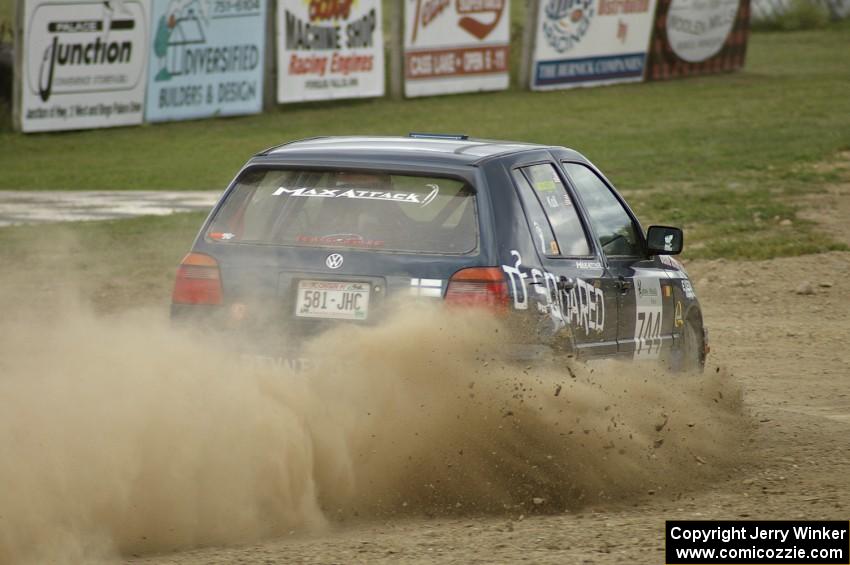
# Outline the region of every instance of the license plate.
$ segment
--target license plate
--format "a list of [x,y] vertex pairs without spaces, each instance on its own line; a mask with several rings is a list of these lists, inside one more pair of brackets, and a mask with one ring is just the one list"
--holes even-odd
[[298,289],[295,313],[297,317],[342,319],[349,320],[365,320],[368,315],[370,292],[370,285],[366,283],[353,282],[300,280],[298,284]]

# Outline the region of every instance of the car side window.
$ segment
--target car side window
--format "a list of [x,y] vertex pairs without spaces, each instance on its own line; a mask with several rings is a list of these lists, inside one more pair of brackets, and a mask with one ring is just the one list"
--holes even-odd
[[542,256],[560,256],[560,250],[549,223],[539,202],[534,195],[530,184],[522,172],[515,169],[512,174],[519,191],[525,212],[531,228],[535,244]]
[[634,222],[629,214],[608,186],[589,168],[582,164],[565,162],[563,166],[579,195],[588,213],[590,221],[599,239],[603,251],[610,256],[642,256],[641,240]]
[[553,164],[541,164],[522,168],[532,189],[533,197],[538,201],[544,212],[554,233],[562,256],[587,256],[591,254],[590,247],[579,217],[571,199],[564,186]]
[[[541,164],[522,168],[522,174],[515,170],[515,175],[522,199],[530,215],[529,219],[536,223],[535,214],[540,218],[539,223],[549,226],[551,231],[543,230],[543,235],[554,233],[554,240],[550,240],[546,255],[574,257],[579,256],[587,256],[591,254],[590,247],[576,209],[555,168],[552,164]],[[536,236],[540,238],[539,232]]]

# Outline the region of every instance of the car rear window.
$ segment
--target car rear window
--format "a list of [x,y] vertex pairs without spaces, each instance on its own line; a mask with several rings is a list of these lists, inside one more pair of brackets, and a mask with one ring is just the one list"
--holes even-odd
[[207,239],[227,243],[245,243],[316,247],[370,249],[392,251],[451,254],[467,253],[476,249],[478,236],[474,192],[468,184],[456,179],[388,174],[377,172],[342,171],[315,171],[254,169],[243,173],[206,232]]

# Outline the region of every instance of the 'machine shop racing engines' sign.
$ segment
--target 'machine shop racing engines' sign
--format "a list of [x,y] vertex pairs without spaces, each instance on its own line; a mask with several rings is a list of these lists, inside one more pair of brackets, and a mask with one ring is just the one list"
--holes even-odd
[[380,96],[384,95],[384,65],[381,8],[381,0],[278,0],[277,8],[278,34],[278,101],[282,103],[329,99]]
[[404,59],[405,94],[409,97],[472,91],[506,89],[509,83],[508,64],[510,33],[510,17],[509,0],[405,0]]
[[138,124],[142,123],[147,57],[148,14],[145,5],[136,0],[107,1],[29,0],[25,4],[23,50],[21,112],[21,128],[26,132],[91,128]]

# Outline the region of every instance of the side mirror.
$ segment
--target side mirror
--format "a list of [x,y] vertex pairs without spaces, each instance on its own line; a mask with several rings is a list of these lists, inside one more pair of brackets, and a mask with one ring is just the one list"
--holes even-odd
[[647,232],[647,237],[648,251],[650,255],[676,255],[682,252],[683,245],[683,233],[681,229],[675,227],[665,226],[650,226]]

